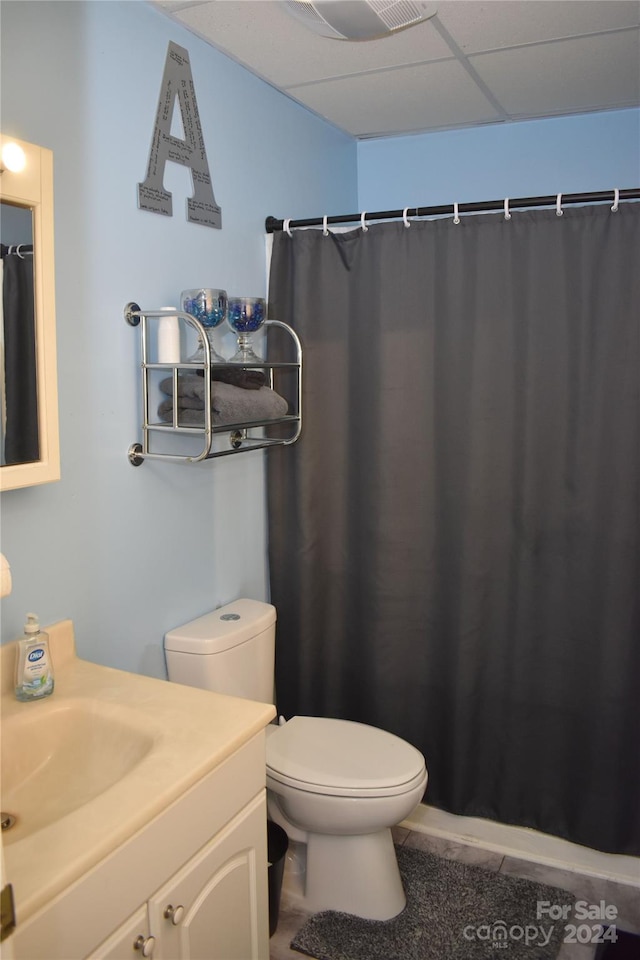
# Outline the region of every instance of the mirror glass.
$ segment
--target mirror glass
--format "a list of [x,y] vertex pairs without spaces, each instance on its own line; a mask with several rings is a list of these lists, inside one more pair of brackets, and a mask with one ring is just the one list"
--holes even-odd
[[[0,135],[2,154],[0,181],[0,222],[2,306],[0,335],[0,491],[57,480],[60,476],[58,429],[53,232],[53,160],[51,150]],[[8,143],[22,154],[17,163],[6,161]]]
[[2,323],[0,330],[0,466],[39,461],[39,431],[37,401],[34,306],[33,241],[33,214],[31,209],[2,201],[0,205],[0,236],[2,299]]

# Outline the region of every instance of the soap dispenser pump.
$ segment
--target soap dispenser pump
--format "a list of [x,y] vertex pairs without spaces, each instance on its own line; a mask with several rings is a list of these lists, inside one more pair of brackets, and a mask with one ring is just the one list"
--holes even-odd
[[24,636],[18,640],[18,646],[16,668],[15,694],[17,699],[21,701],[30,701],[43,698],[53,693],[54,687],[54,677],[47,632],[41,631],[37,615],[29,613],[27,617],[27,621],[24,627]]

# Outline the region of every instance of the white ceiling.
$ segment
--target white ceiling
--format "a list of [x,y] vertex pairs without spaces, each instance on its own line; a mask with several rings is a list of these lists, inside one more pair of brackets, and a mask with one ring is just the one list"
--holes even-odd
[[440,0],[436,17],[380,40],[353,42],[319,37],[287,13],[279,0],[156,0],[153,5],[293,99],[358,139],[640,106],[640,3],[635,0]]

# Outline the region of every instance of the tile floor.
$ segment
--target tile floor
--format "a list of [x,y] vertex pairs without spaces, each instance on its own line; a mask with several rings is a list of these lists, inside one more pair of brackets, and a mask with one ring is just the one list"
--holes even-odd
[[[597,904],[602,900],[617,907],[618,913],[617,924],[621,929],[640,934],[640,892],[635,888],[613,882],[519,859],[465,844],[460,844],[399,827],[394,830],[394,841],[447,858],[459,860],[509,875],[523,877],[569,890],[590,904]],[[298,867],[300,848],[295,844],[290,844],[285,870],[278,927],[270,942],[270,960],[300,960],[303,955],[289,948],[290,941],[309,915],[301,903],[301,880]],[[557,960],[592,960],[595,956],[596,944],[564,943]]]

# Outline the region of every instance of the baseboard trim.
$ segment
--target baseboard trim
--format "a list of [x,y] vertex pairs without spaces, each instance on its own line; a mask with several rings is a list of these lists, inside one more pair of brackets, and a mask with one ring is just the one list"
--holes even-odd
[[604,853],[530,829],[511,826],[488,820],[454,815],[424,804],[419,804],[410,816],[400,825],[411,830],[498,852],[504,855],[556,867],[577,873],[608,879],[640,889],[640,858]]

